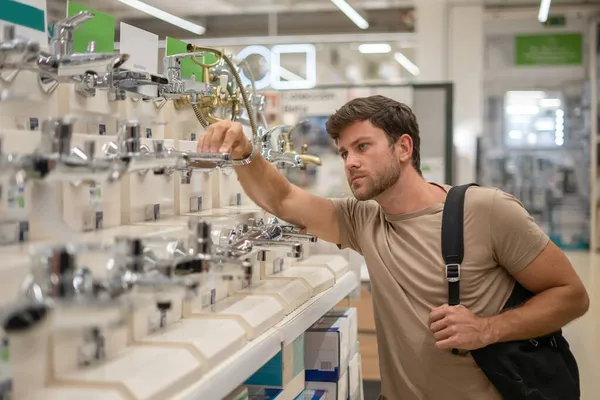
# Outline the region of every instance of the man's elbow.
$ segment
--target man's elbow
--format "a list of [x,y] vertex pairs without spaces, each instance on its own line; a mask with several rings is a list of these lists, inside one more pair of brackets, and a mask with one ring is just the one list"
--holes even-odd
[[578,285],[572,289],[570,299],[571,308],[573,315],[573,319],[578,318],[583,316],[589,309],[590,305],[590,301],[589,296],[585,288],[582,283],[581,285]]

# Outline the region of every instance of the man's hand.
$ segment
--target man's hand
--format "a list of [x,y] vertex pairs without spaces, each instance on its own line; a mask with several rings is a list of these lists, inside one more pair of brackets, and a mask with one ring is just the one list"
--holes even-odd
[[473,350],[484,347],[494,342],[493,336],[487,319],[475,316],[469,309],[461,305],[455,306],[446,305],[433,309],[430,315],[430,328],[434,335],[436,343],[436,347],[440,349],[448,349]]
[[203,153],[230,153],[233,159],[238,160],[246,158],[249,156],[252,150],[252,145],[250,141],[246,136],[240,123],[224,120],[211,125],[207,128],[205,134],[199,138],[198,142],[197,151]]

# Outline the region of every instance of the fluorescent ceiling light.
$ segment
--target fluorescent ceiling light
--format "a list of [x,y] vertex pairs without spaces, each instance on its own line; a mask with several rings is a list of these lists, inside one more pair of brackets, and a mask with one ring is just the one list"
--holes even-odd
[[549,108],[560,107],[562,103],[560,99],[548,98],[543,98],[545,99],[540,99],[539,103],[541,107]]
[[355,24],[361,29],[369,29],[369,23],[350,5],[344,0],[330,0],[341,11]]
[[523,135],[522,131],[518,130],[512,130],[510,131],[509,132],[509,138],[514,140],[518,140],[522,139]]
[[198,35],[204,35],[206,28],[168,13],[164,11],[138,0],[118,0],[118,1],[131,7],[174,25]]
[[544,23],[547,21],[551,4],[551,0],[541,0],[540,5],[539,13],[538,14],[538,18],[539,22]]
[[397,51],[394,55],[395,60],[404,68],[413,75],[417,76],[420,72],[419,68],[402,53]]
[[539,109],[537,106],[520,104],[512,104],[505,107],[506,114],[511,115],[536,115],[539,113]]
[[365,54],[380,54],[387,53],[391,52],[391,46],[388,44],[383,43],[381,44],[361,44],[358,49],[360,53]]

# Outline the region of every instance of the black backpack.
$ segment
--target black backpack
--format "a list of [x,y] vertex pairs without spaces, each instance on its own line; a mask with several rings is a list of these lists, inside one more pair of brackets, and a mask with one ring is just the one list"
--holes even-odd
[[[545,336],[526,340],[497,343],[470,352],[479,367],[504,398],[508,400],[580,400],[579,370],[568,343],[562,334],[562,329]],[[468,184],[451,188],[447,194],[442,219],[442,253],[446,267],[446,276],[448,283],[448,305],[460,305],[460,266],[464,256],[463,233],[464,202],[467,189],[477,184]],[[504,306],[503,310],[520,306],[534,295],[517,282],[510,297]],[[452,349],[455,355],[462,354],[456,349]]]

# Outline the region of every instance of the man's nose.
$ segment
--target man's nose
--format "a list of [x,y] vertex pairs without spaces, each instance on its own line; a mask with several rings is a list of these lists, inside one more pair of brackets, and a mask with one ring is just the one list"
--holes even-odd
[[352,154],[348,154],[348,155],[345,161],[346,168],[349,170],[360,167],[360,163],[357,157]]

